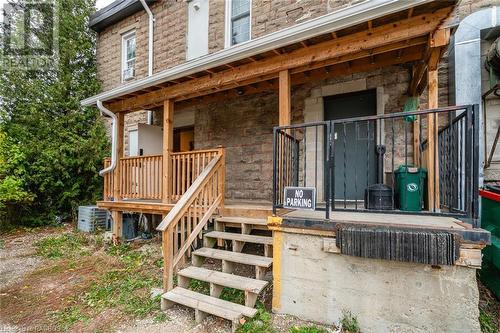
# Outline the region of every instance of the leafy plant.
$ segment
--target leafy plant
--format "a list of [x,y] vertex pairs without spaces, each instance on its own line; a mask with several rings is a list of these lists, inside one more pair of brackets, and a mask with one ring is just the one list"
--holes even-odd
[[270,314],[266,311],[262,303],[258,302],[256,307],[257,309],[257,313],[255,317],[249,320],[242,325],[238,328],[237,333],[273,333],[276,331],[272,327],[270,322],[271,318]]
[[497,333],[500,331],[495,327],[492,317],[487,314],[481,310],[480,312],[479,321],[481,328],[481,332],[486,333]]
[[55,319],[60,328],[64,331],[68,330],[72,325],[79,321],[83,321],[85,322],[89,320],[89,318],[81,312],[80,308],[76,306],[71,306],[61,311],[57,311],[53,313]]
[[357,318],[351,312],[347,310],[343,310],[342,313],[342,317],[340,321],[342,328],[344,332],[355,333],[359,333],[360,331],[359,324]]
[[328,333],[328,331],[326,329],[314,326],[303,326],[299,327],[293,327],[290,329],[290,333]]
[[191,279],[189,285],[189,289],[190,289],[196,292],[208,295],[209,293],[210,295],[210,285],[208,282],[202,281],[195,279]]
[[89,252],[84,249],[88,242],[87,238],[83,234],[75,232],[55,236],[51,236],[43,239],[35,243],[37,250],[37,254],[50,259],[63,258],[71,258],[76,256],[89,255]]
[[235,303],[242,304],[246,303],[245,302],[245,295],[243,291],[237,289],[226,287],[222,290],[220,297],[221,299]]

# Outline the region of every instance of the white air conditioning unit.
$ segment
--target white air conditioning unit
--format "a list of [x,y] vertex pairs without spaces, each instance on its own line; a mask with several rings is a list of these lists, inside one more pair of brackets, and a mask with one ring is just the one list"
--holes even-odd
[[135,74],[135,69],[136,68],[132,67],[123,70],[123,80],[128,80],[134,78]]

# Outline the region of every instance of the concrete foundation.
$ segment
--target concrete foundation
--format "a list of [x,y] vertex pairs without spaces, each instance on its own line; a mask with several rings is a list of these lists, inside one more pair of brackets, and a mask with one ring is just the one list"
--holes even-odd
[[338,322],[342,315],[342,310],[350,310],[357,318],[362,332],[480,332],[478,302],[479,298],[475,269],[457,266],[432,267],[428,265],[353,257],[324,251],[323,236],[290,233],[281,231],[274,231],[275,242],[273,270],[274,280],[273,311],[297,316],[303,319],[329,324]]

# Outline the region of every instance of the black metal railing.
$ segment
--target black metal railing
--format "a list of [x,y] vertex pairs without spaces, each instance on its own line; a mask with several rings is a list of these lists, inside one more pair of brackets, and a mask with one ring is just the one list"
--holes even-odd
[[[464,106],[343,119],[278,127],[274,127],[273,198],[273,211],[283,207],[284,190],[287,186],[316,188],[317,210],[324,210],[327,219],[331,210],[338,210],[445,215],[477,219],[478,209],[478,105]],[[429,134],[427,130],[428,121],[433,119],[438,129],[434,147],[428,145]],[[427,171],[434,160],[434,178],[429,182]],[[409,179],[413,179],[409,187],[402,187]],[[418,190],[418,194],[411,194],[410,190]]]

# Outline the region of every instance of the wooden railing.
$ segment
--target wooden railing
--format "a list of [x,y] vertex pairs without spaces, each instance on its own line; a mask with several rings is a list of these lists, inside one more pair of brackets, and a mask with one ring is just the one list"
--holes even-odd
[[173,179],[171,190],[171,199],[175,201],[180,198],[213,158],[218,155],[219,151],[217,150],[201,150],[197,151],[193,151],[176,153],[171,154],[172,171]]
[[210,160],[189,186],[172,209],[157,228],[162,234],[162,245],[164,264],[164,275],[163,280],[165,292],[173,288],[173,275],[175,267],[183,257],[190,254],[191,245],[194,243],[196,245],[202,235],[202,230],[207,227],[207,223],[211,218],[217,208],[223,206],[224,196],[224,182],[225,172],[224,151],[222,148],[217,150],[217,154]]
[[[158,200],[163,199],[162,189],[163,175],[163,155],[151,155],[149,156],[125,157],[119,159],[118,165],[120,172],[119,192],[120,194],[119,198],[114,198],[113,187],[114,172],[113,171],[104,175],[104,183],[103,200],[135,199]],[[175,153],[170,154],[172,178],[168,191],[169,195],[169,201],[175,202],[181,197],[206,167],[211,160],[220,153],[220,149],[215,149],[211,150],[203,150]],[[111,162],[109,157],[104,160],[104,167],[108,167]]]
[[[103,199],[107,201],[107,200],[111,200],[113,196],[113,172],[108,172],[110,173],[105,174],[103,178],[104,187],[103,190]],[[111,158],[105,158],[104,160],[103,167],[106,168],[110,166],[111,162]]]
[[119,163],[120,173],[120,192],[122,198],[141,199],[162,199],[162,159],[163,159],[162,155],[149,155],[151,156],[129,157],[121,158]]

